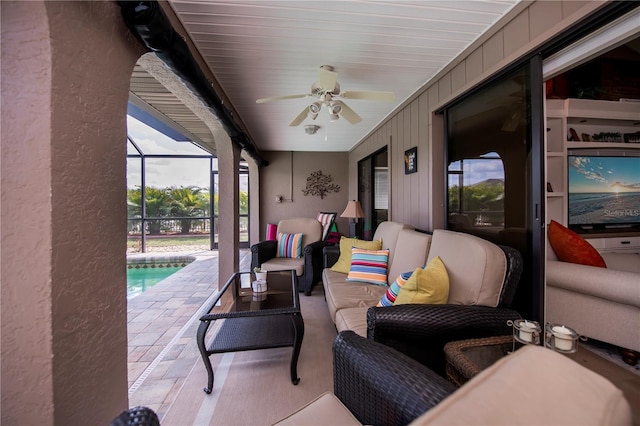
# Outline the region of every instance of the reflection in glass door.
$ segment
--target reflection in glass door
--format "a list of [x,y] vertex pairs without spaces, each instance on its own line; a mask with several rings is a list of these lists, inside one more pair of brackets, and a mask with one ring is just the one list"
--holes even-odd
[[357,223],[360,229],[358,229],[357,235],[361,235],[364,240],[371,240],[378,225],[382,222],[388,220],[389,192],[389,173],[387,147],[386,147],[358,162],[358,198],[365,214],[365,218]]

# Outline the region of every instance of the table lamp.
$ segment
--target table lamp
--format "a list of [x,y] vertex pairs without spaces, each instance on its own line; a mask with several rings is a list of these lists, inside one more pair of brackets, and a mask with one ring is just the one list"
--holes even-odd
[[357,234],[357,222],[358,218],[364,218],[365,215],[358,200],[350,200],[347,205],[345,209],[339,217],[349,218],[349,236],[359,238]]

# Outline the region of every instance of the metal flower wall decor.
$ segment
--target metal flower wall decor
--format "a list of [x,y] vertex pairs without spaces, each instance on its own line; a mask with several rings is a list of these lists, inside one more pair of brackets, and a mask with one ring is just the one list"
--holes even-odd
[[306,188],[302,190],[303,193],[306,197],[307,195],[320,196],[322,200],[326,194],[333,192],[339,192],[341,186],[331,183],[333,179],[332,179],[331,175],[324,175],[319,169],[318,171],[311,173],[309,177],[307,177],[306,182]]

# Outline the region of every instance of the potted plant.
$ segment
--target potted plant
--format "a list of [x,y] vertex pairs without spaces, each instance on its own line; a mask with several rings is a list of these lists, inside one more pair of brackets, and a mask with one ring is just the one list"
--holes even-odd
[[260,280],[265,281],[267,280],[267,271],[262,271],[260,267],[256,267],[255,266],[254,271],[256,278],[256,280]]

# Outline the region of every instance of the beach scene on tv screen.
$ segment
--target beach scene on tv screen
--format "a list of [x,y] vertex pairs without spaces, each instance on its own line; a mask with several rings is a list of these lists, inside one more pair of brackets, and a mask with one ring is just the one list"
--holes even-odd
[[568,156],[568,213],[570,225],[601,225],[624,224],[640,224],[640,157],[608,157],[586,156]]

